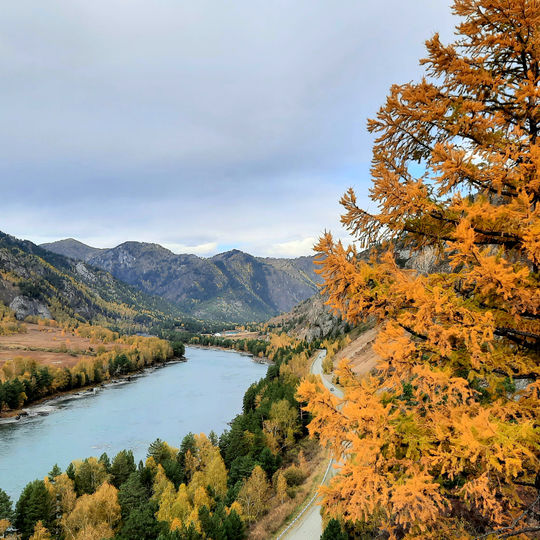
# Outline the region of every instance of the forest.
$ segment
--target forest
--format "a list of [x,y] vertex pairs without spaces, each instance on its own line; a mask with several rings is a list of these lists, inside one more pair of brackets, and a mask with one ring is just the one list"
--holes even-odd
[[[253,349],[272,361],[265,378],[252,385],[245,393],[242,413],[233,419],[228,430],[221,435],[187,434],[176,448],[158,439],[149,446],[146,462],[135,463],[132,452],[126,449],[110,459],[106,454],[70,463],[64,471],[56,465],[43,480],[39,479],[27,484],[14,506],[7,495],[0,491],[0,530],[10,534],[14,527],[24,539],[66,538],[71,539],[109,538],[130,539],[192,539],[205,538],[226,539],[265,538],[269,528],[277,529],[305,496],[305,482],[319,462],[319,445],[308,440],[306,426],[310,418],[294,395],[299,382],[309,371],[310,359],[317,345],[295,340],[285,335],[272,334],[266,343],[255,340],[241,344],[242,348]],[[270,523],[260,529],[260,521],[266,516]]]
[[[114,378],[140,371],[155,364],[161,364],[175,357],[183,357],[184,347],[182,343],[172,342],[149,336],[126,336],[102,327],[75,322],[60,324],[56,321],[37,318],[27,318],[26,323],[17,321],[11,311],[4,306],[0,306],[0,336],[8,336],[14,334],[26,334],[28,324],[37,324],[41,331],[41,346],[27,356],[22,356],[19,349],[8,350],[11,356],[0,365],[0,414],[3,409],[14,411],[41,399],[76,389],[99,385]],[[45,345],[53,356],[60,358],[69,353],[76,359],[82,352],[67,349],[71,336],[73,340],[78,337],[89,340],[91,344],[78,361],[74,361],[72,366],[58,361],[54,364],[48,365],[38,361]],[[49,330],[60,329],[64,340],[61,344],[55,341],[56,337],[51,337]]]

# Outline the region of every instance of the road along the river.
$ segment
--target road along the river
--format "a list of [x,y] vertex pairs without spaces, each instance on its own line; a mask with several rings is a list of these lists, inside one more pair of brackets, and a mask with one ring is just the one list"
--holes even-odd
[[[305,505],[289,525],[276,539],[297,540],[318,540],[322,534],[323,530],[322,518],[320,514],[320,507],[317,503],[319,497],[316,493]],[[322,363],[326,355],[326,350],[320,350],[311,367],[311,373],[319,376],[326,387],[339,398],[343,398],[343,394],[342,390],[335,386],[323,372],[322,367]],[[326,471],[321,483],[323,485],[331,478],[335,461],[330,459]]]

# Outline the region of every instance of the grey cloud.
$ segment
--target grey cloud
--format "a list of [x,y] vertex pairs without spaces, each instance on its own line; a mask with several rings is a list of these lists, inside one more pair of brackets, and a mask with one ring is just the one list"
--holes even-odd
[[234,245],[262,252],[267,247],[317,236],[325,227],[338,226],[337,199],[351,183],[367,194],[371,140],[365,129],[366,118],[375,114],[391,84],[419,77],[418,59],[423,55],[423,41],[438,29],[447,39],[454,24],[447,2],[386,0],[378,3],[359,1],[200,1],[194,2],[125,0],[59,1],[18,0],[4,5],[0,17],[0,108],[4,129],[0,131],[0,180],[3,190],[1,230],[38,240],[75,235],[107,246],[118,240],[141,239],[187,246],[217,243],[219,247]]

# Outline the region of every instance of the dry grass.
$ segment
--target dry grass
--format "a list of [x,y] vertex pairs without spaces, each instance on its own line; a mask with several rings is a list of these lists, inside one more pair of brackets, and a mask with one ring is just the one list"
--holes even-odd
[[248,339],[259,339],[261,336],[259,332],[251,332],[245,331],[232,335],[228,335],[224,334],[223,337],[233,340]]
[[83,355],[49,351],[36,351],[18,350],[0,350],[0,367],[7,361],[12,360],[16,357],[21,357],[35,360],[38,364],[62,367],[73,367],[80,361],[86,358],[91,358],[87,355]]
[[13,359],[18,356],[35,360],[38,364],[65,367],[72,367],[85,357],[93,355],[97,349],[108,350],[120,346],[116,344],[107,344],[97,343],[88,338],[83,338],[72,333],[58,328],[25,323],[27,332],[5,336],[0,336],[0,367],[7,361]]
[[307,470],[308,476],[303,484],[296,489],[294,496],[281,505],[275,496],[270,502],[270,511],[254,525],[249,534],[249,540],[262,540],[270,538],[274,535],[283,527],[290,518],[294,517],[313,495],[318,488],[327,466],[327,462],[326,455],[322,448],[314,441],[308,441],[313,445],[311,455],[308,455],[307,466]]

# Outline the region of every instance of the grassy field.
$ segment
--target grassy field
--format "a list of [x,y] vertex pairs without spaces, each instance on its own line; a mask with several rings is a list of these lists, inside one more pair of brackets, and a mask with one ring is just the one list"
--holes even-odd
[[7,361],[19,357],[34,359],[38,364],[65,367],[72,367],[83,358],[93,356],[98,352],[102,352],[110,350],[120,350],[127,346],[119,343],[105,344],[99,341],[81,337],[71,332],[57,328],[28,323],[24,323],[27,332],[4,336],[0,335],[0,367]]

